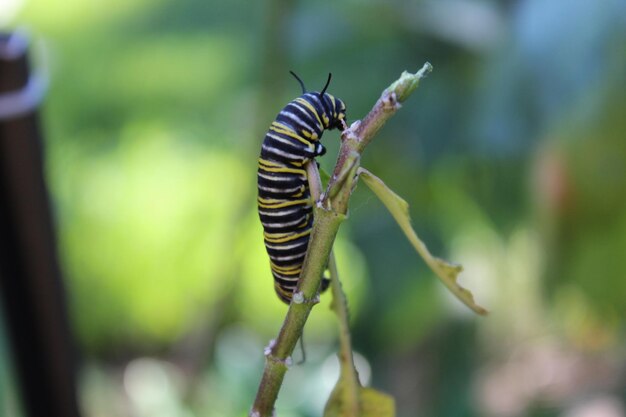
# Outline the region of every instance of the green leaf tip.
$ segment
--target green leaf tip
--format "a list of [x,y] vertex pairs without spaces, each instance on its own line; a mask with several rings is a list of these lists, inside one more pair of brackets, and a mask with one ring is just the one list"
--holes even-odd
[[402,102],[406,100],[414,90],[418,87],[420,80],[428,75],[433,70],[433,66],[428,61],[415,74],[405,71],[401,74],[400,78],[390,85],[385,91],[385,93],[395,93],[398,102]]
[[484,315],[489,314],[487,310],[476,303],[474,300],[473,294],[458,283],[458,277],[463,268],[461,265],[455,264],[436,257],[432,255],[424,243],[419,238],[411,225],[408,203],[386,186],[382,180],[363,168],[359,168],[359,176],[365,183],[376,195],[386,207],[398,224],[407,238],[421,257],[447,288],[462,302],[473,311],[480,315]]

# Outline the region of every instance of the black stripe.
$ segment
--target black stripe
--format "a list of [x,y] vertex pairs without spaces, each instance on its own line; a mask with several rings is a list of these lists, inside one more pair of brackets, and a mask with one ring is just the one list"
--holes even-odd
[[[274,256],[280,256],[295,255],[306,251],[308,245],[309,237],[310,236],[306,235],[290,242],[287,244],[281,244],[269,243],[273,247],[266,246],[267,251],[269,255]],[[290,250],[285,248],[293,246]]]
[[[301,142],[285,134],[282,134],[272,130],[270,130],[266,136],[263,145],[269,146],[276,147],[287,152],[295,154],[301,156],[302,159],[308,158],[313,156],[312,151],[309,150],[308,146]],[[282,141],[277,139],[274,137],[278,137],[284,141]],[[286,139],[287,143],[284,142]],[[276,136],[272,137],[271,135]]]
[[[260,218],[262,223],[270,225],[269,228],[274,223],[291,223],[299,220],[303,221],[306,220],[306,216],[311,214],[310,209],[308,212],[302,209],[301,209],[296,212],[285,215],[277,216],[273,216],[260,214]],[[289,229],[293,230],[299,223],[297,223]]]
[[[292,102],[284,108],[304,122],[304,124],[299,123],[287,118],[291,123],[294,130],[298,133],[303,129],[311,132],[315,132],[318,136],[318,141],[323,132],[323,128],[322,119],[316,109],[316,114],[313,113],[306,105],[301,103]],[[318,117],[320,121],[318,122]]]
[[[300,225],[308,223],[307,218],[304,213],[299,219],[295,219],[291,221],[283,221],[263,222],[264,230],[269,233],[288,233],[296,228]],[[304,230],[298,230],[299,233]]]
[[325,108],[324,105],[320,99],[320,98],[319,94],[315,93],[308,93],[302,96],[302,97],[310,103],[315,109],[320,118],[321,121],[322,119],[322,115],[327,113]]
[[272,258],[272,262],[278,266],[283,267],[287,267],[291,265],[300,265],[303,263],[305,255],[306,255],[306,251],[305,251],[300,254],[296,256],[294,256],[294,259],[290,260],[277,260]]

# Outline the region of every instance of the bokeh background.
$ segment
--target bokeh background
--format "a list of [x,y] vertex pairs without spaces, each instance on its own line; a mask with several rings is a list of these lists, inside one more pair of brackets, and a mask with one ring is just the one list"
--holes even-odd
[[[329,91],[347,102],[349,121],[363,117],[386,86],[405,69],[414,71],[430,60],[435,69],[365,152],[363,163],[410,203],[415,227],[434,253],[466,266],[461,280],[492,313],[480,319],[449,295],[413,251],[384,208],[363,185],[357,189],[337,244],[339,267],[350,302],[354,343],[363,381],[396,397],[398,416],[519,416],[626,417],[626,3],[621,0],[461,0],[306,2],[285,0],[247,1],[157,0],[0,0],[0,28],[26,27],[34,39],[33,60],[50,75],[51,85],[42,114],[47,150],[47,180],[52,192],[73,329],[81,352],[80,399],[85,416],[246,416],[263,369],[263,347],[277,332],[287,308],[275,298],[256,211],[256,159],[265,131],[279,109],[301,91],[287,70],[295,70],[312,90],[321,88],[329,71],[334,75]],[[335,319],[325,295],[306,326],[307,363],[290,369],[278,402],[280,416],[319,416],[337,375]],[[0,335],[0,415],[20,416],[6,342]],[[323,138],[329,152],[320,162],[330,171],[339,138],[334,131]]]

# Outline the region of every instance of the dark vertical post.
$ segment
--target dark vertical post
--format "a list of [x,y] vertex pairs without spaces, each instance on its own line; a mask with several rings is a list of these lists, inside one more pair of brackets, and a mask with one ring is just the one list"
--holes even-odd
[[43,172],[42,143],[36,113],[38,86],[29,73],[26,38],[17,34],[0,35],[0,291],[24,408],[28,416],[79,417],[76,396],[75,373],[75,353],[67,317],[64,290],[56,254],[56,241],[52,223],[49,200]]

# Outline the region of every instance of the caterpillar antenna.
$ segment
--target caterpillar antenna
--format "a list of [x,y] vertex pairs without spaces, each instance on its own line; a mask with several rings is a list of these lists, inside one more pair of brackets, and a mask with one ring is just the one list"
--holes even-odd
[[332,77],[332,73],[329,73],[328,78],[326,84],[323,89],[321,93],[319,94],[322,96],[324,95],[330,83]]
[[306,93],[306,89],[304,84],[302,80],[294,72],[290,70],[291,71],[289,71],[292,76],[294,76],[301,86],[302,90],[303,95],[304,94]]

